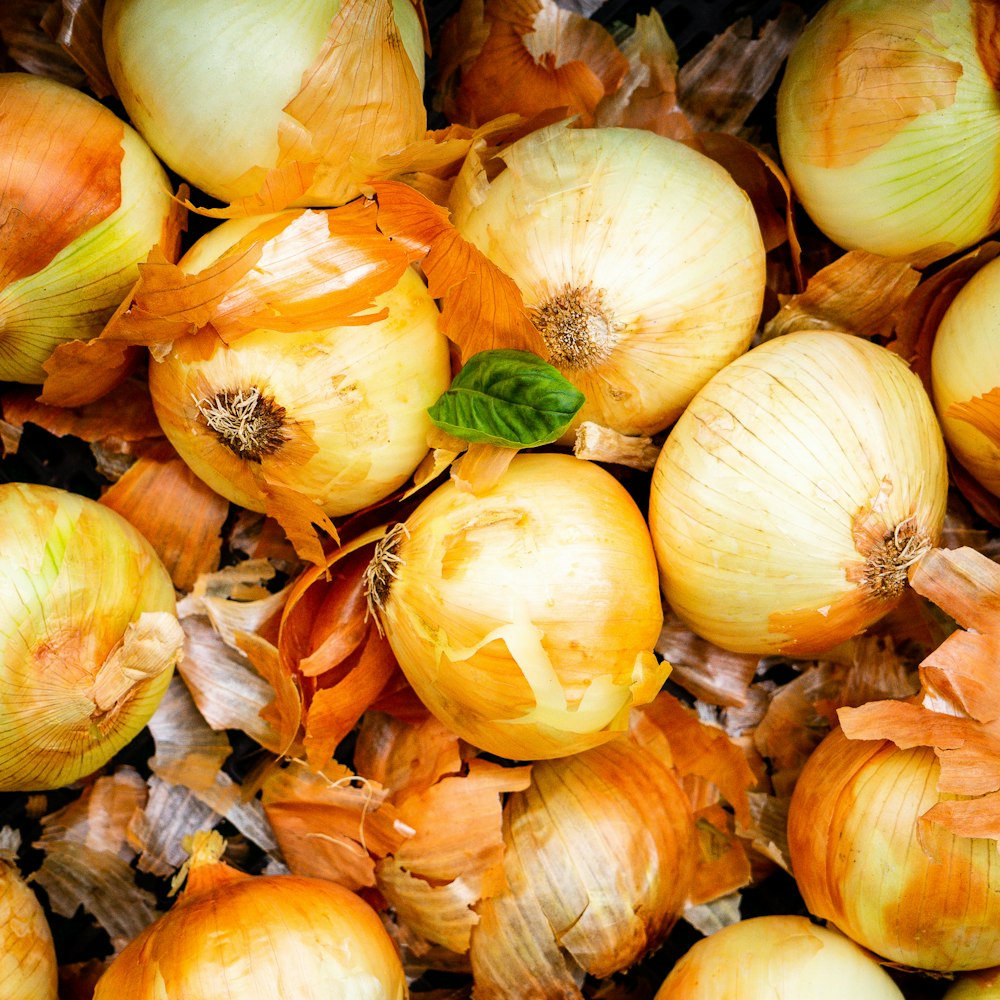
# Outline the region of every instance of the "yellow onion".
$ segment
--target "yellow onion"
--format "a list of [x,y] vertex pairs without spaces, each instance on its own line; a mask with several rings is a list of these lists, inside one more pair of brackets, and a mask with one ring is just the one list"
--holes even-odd
[[1000,226],[1000,107],[996,95],[995,9],[979,0],[954,0],[944,3],[903,0],[828,0],[803,33],[790,55],[777,98],[777,131],[783,167],[808,214],[824,233],[843,248],[933,260],[977,242]]
[[6,1000],[57,1000],[57,963],[51,930],[39,900],[20,875],[15,863],[15,856],[20,843],[20,835],[8,827],[0,830],[0,994]]
[[670,433],[653,469],[648,518],[666,600],[694,632],[724,648],[743,653],[809,655],[819,653],[869,627],[897,604],[907,584],[907,568],[939,538],[948,493],[945,450],[933,407],[919,379],[897,355],[864,339],[831,331],[808,331],[769,340],[730,364],[701,390]]
[[95,501],[52,487],[20,483],[0,485],[0,756],[0,790],[52,789],[75,781],[102,766],[143,728],[160,701],[182,648],[183,633],[175,615],[174,591],[169,575],[149,543],[124,518]]
[[677,963],[655,995],[655,1000],[719,1000],[733,997],[742,1000],[836,1000],[846,996],[877,1000],[902,1000],[903,994],[890,977],[871,957],[849,939],[797,915],[768,915],[744,920],[723,928],[696,943]]
[[[427,451],[427,434],[432,425],[425,411],[448,387],[451,375],[447,341],[438,328],[439,311],[424,284],[412,268],[405,268],[396,286],[375,299],[376,309],[387,308],[387,317],[366,325],[327,328],[255,329],[226,344],[207,327],[198,336],[179,338],[163,359],[150,364],[149,385],[157,416],[167,437],[194,472],[214,490],[238,505],[261,512],[267,508],[269,483],[295,490],[312,499],[331,517],[352,512],[381,499],[406,481]],[[261,217],[223,222],[200,239],[183,258],[181,267],[195,274],[261,223]],[[295,259],[280,265],[288,268],[287,283],[295,282]],[[303,260],[301,282],[309,281],[308,260]]]
[[959,463],[993,494],[1000,495],[1000,442],[994,429],[991,436],[984,432],[997,426],[996,417],[991,415],[989,407],[996,407],[997,391],[989,401],[975,399],[1000,389],[1000,260],[994,260],[980,269],[959,291],[940,321],[931,354],[932,394],[946,442]]
[[997,863],[997,840],[956,836],[942,824],[917,820],[940,801],[962,797],[937,791],[940,764],[932,748],[900,749],[887,740],[851,740],[839,728],[830,733],[809,758],[797,782],[791,802],[788,826],[790,861],[800,891],[811,913],[827,920],[873,952],[894,962],[942,972],[982,969],[1000,964],[1000,867]]
[[479,902],[479,921],[472,930],[470,955],[476,995],[484,1000],[548,1000],[552,997],[581,998],[576,973],[583,972],[602,978],[629,967],[661,944],[686,905],[693,883],[699,848],[690,804],[668,762],[633,739],[626,737],[562,759],[534,763],[530,787],[510,794],[503,815],[505,885],[500,892]]
[[403,1000],[409,993],[396,949],[376,912],[356,894],[329,880],[293,875],[249,876],[219,861],[218,835],[197,836],[184,889],[174,906],[123,949],[97,983],[93,1000],[163,1000],[168,997],[178,1000],[333,1000]]
[[984,972],[971,973],[958,977],[955,982],[944,995],[943,1000],[998,1000],[1000,996],[1000,967]]
[[612,475],[596,465],[562,453],[520,453],[493,487],[477,495],[459,488],[452,479],[439,487],[380,542],[368,571],[369,598],[404,673],[423,703],[448,727],[475,746],[512,759],[537,759],[566,755],[603,743],[625,728],[630,706],[652,700],[670,669],[652,653],[663,620],[653,552],[647,527],[633,498]]
[[103,45],[110,75],[130,119],[163,161],[194,186],[227,202],[258,194],[268,173],[291,166],[297,171],[316,162],[316,172],[299,204],[336,206],[359,194],[362,169],[383,154],[392,153],[423,136],[427,121],[422,99],[424,67],[423,33],[411,0],[298,0],[262,4],[252,0],[108,0],[103,19]]
[[96,100],[56,80],[22,73],[0,73],[0,140],[5,162],[0,191],[0,216],[3,220],[0,252],[0,380],[37,383],[45,381],[44,363],[59,344],[71,340],[88,340],[97,335],[138,276],[138,264],[158,242],[167,254],[175,253],[180,230],[166,172],[138,133]]
[[587,397],[573,427],[587,420],[629,435],[650,435],[670,425],[709,377],[748,348],[760,318],[765,284],[765,252],[751,200],[720,165],[681,143],[644,130],[616,128],[576,129],[561,123],[522,138],[500,153],[504,169],[456,185],[452,206],[457,229],[515,281],[544,340],[548,359]]

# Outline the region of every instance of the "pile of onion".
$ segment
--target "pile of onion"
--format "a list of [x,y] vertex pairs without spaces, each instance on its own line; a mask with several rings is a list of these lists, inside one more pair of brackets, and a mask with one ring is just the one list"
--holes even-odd
[[973,0],[915,3],[910,0],[829,0],[807,27],[789,57],[778,95],[777,130],[782,162],[798,198],[819,228],[841,247],[930,261],[974,244],[1000,227],[1000,109],[996,97],[997,44],[994,5]]
[[164,996],[192,1000],[257,1000],[266,997],[306,1000],[403,1000],[408,992],[401,962],[393,943],[375,911],[357,895],[329,880],[291,875],[249,876],[220,861],[222,847],[219,834],[197,834],[187,869],[187,880],[175,905],[122,950],[97,983],[93,1000],[161,1000]]
[[95,501],[54,487],[26,484],[2,484],[0,494],[0,790],[35,790],[57,788],[82,778],[104,764],[145,726],[163,695],[183,646],[183,633],[175,614],[174,590],[169,575],[149,542],[121,516]]
[[898,604],[907,584],[907,569],[940,535],[947,495],[946,453],[934,409],[918,377],[893,352],[861,338],[833,331],[796,332],[764,343],[727,366],[700,391],[670,433],[654,467],[648,515],[665,597],[674,611],[699,635],[730,651],[805,656],[820,653],[864,630]]
[[155,243],[174,260],[181,230],[166,172],[137,132],[94,98],[50,78],[6,71],[0,75],[0,141],[6,153],[0,192],[0,218],[4,219],[0,253],[3,275],[0,291],[0,380],[42,384],[46,376],[44,365],[58,344],[95,337],[138,277],[138,266]]
[[557,453],[520,453],[493,487],[478,494],[461,489],[452,479],[440,486],[380,541],[368,571],[368,596],[397,660],[420,699],[446,726],[477,747],[511,759],[538,759],[568,755],[603,743],[625,729],[631,705],[649,702],[659,690],[670,668],[652,652],[663,621],[654,554],[646,524],[633,498],[611,474],[595,464]]
[[748,196],[722,167],[684,144],[644,130],[619,128],[578,129],[562,123],[531,133],[507,147],[486,168],[469,159],[450,204],[458,230],[515,281],[542,339],[547,360],[584,393],[586,401],[571,429],[588,420],[628,435],[649,435],[668,427],[709,377],[748,348],[760,317],[765,285],[765,253],[757,219]]

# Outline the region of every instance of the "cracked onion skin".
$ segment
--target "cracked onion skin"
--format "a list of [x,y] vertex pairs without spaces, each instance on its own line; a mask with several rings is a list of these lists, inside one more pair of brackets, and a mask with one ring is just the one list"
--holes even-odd
[[723,369],[699,393],[671,431],[653,469],[648,520],[657,555],[663,592],[672,609],[700,636],[728,650],[744,653],[808,656],[819,654],[869,627],[897,605],[907,585],[907,569],[938,539],[943,521],[948,487],[945,448],[932,404],[917,375],[894,353],[862,338],[831,331],[806,331],[782,336],[758,346]]

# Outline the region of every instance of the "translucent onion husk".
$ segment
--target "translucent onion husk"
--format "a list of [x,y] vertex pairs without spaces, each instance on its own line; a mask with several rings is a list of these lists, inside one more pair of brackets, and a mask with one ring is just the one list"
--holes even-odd
[[499,154],[505,167],[491,180],[471,159],[454,191],[451,205],[458,230],[514,279],[547,345],[548,359],[587,396],[572,429],[589,420],[628,435],[649,435],[668,427],[709,377],[748,348],[759,321],[765,286],[765,253],[756,217],[749,198],[720,165],[681,143],[645,130],[617,128],[577,129],[561,123],[523,137]]
[[35,790],[56,788],[73,782],[101,767],[143,728],[159,703],[182,649],[183,633],[175,615],[174,590],[169,576],[150,544],[125,519],[95,501],[54,487],[26,484],[2,484],[0,492],[0,790]]
[[[165,357],[150,364],[149,383],[154,407],[164,433],[193,471],[215,491],[240,506],[262,512],[268,509],[268,485],[297,490],[332,516],[354,512],[386,496],[406,481],[428,451],[427,434],[432,426],[425,410],[448,388],[451,372],[447,340],[440,331],[438,308],[415,270],[407,267],[393,289],[375,297],[375,310],[388,309],[387,317],[365,325],[336,326],[326,329],[296,328],[281,330],[257,329],[224,344],[208,325],[196,336],[177,339]],[[194,274],[261,222],[259,218],[226,221],[202,237],[183,258],[181,267]],[[289,270],[288,283],[294,282],[294,267]]]
[[259,194],[268,178],[285,169],[317,171],[296,204],[333,206],[347,202],[361,191],[354,169],[422,138],[427,124],[422,98],[425,42],[419,18],[410,0],[291,0],[273,5],[241,0],[220,4],[212,0],[108,0],[103,17],[103,43],[111,79],[132,122],[164,162],[197,188],[220,200],[231,202]]
[[249,876],[219,861],[205,859],[193,862],[187,883],[175,905],[121,951],[98,982],[93,1000],[162,1000],[167,997],[189,1000],[261,1000],[286,997],[301,1000],[402,1000],[409,994],[397,951],[376,912],[358,896],[332,881],[293,875]]
[[8,828],[0,832],[0,994],[7,1000],[56,1000],[58,983],[57,962],[52,934],[43,909],[37,897],[21,876],[14,862],[14,854],[19,843],[19,837]]
[[967,247],[994,231],[1000,222],[1000,105],[996,99],[997,59],[995,5],[974,0],[956,0],[950,3],[914,3],[909,0],[829,0],[807,27],[789,57],[777,100],[777,130],[782,162],[798,198],[819,228],[841,247],[929,261]]
[[723,928],[696,943],[676,964],[655,996],[655,1000],[718,1000],[731,997],[746,1000],[836,1000],[846,996],[863,997],[867,1000],[902,1000],[904,995],[878,963],[851,940],[797,915],[770,915],[746,919]]
[[866,629],[899,603],[906,587],[906,568],[938,539],[947,499],[946,455],[933,407],[919,379],[897,355],[867,340],[836,332],[810,330],[767,341],[727,366],[703,388],[671,431],[654,467],[649,506],[649,521],[666,601],[694,632],[728,651],[803,656],[817,654]]
[[940,801],[963,798],[936,790],[940,766],[934,751],[924,746],[901,750],[887,740],[849,740],[838,727],[828,735],[810,757],[797,782],[789,810],[788,836],[792,869],[805,903],[814,915],[828,920],[849,936],[885,959],[923,969],[947,972],[982,969],[1000,964],[1000,870],[995,839],[957,837],[939,823],[917,824],[920,817]]
[[654,556],[646,524],[634,500],[610,472],[562,453],[518,454],[495,486],[477,496],[449,481],[436,489],[378,548],[371,565],[369,594],[397,660],[420,699],[443,723],[475,746],[514,760],[560,757],[604,743],[626,727],[630,705],[647,703],[657,694],[670,668],[652,653],[662,622]]
[[[980,269],[960,290],[947,309],[938,326],[931,355],[932,394],[946,443],[958,462],[993,494],[1000,495],[1000,438],[996,413],[998,390],[1000,386],[1000,314],[996,308],[1000,297],[1000,260],[995,260]],[[992,393],[989,400],[975,399]]]
[[505,888],[478,904],[479,920],[472,932],[470,954],[477,998],[484,1000],[548,1000],[552,997],[581,998],[578,980],[585,972],[602,979],[631,966],[662,943],[684,908],[693,884],[699,848],[690,804],[667,760],[625,735],[602,746],[561,759],[534,763],[530,787],[509,796],[503,818]]
[[138,133],[93,98],[53,79],[8,71],[0,76],[0,143],[5,151],[5,165],[0,192],[0,217],[4,218],[0,255],[0,380],[39,384],[45,380],[44,364],[58,344],[73,340],[88,340],[97,335],[138,276],[138,266],[154,244],[160,244],[166,255],[175,254],[181,228],[166,172]]

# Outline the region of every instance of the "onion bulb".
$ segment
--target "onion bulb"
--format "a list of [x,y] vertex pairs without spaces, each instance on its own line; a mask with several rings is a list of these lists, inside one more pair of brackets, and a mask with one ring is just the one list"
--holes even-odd
[[[244,508],[264,512],[268,506],[268,483],[295,490],[315,501],[330,517],[353,512],[381,499],[405,482],[427,452],[427,435],[432,426],[425,410],[447,389],[451,374],[447,340],[439,330],[437,306],[416,272],[407,267],[395,287],[375,298],[376,308],[387,308],[387,317],[366,325],[313,329],[253,330],[225,344],[208,325],[196,336],[177,339],[165,357],[150,364],[149,385],[155,411],[165,434],[192,470],[215,491]],[[202,237],[181,260],[182,269],[196,274],[262,222],[261,217],[226,221]]]
[[633,498],[611,474],[594,464],[560,453],[519,453],[493,487],[477,495],[459,488],[452,479],[442,484],[380,542],[367,572],[369,597],[400,666],[420,699],[440,721],[474,746],[514,760],[564,756],[603,743],[626,728],[630,706],[652,700],[670,670],[652,652],[663,621],[654,556],[646,524]]
[[893,352],[861,338],[829,331],[807,331],[769,340],[730,364],[701,390],[672,430],[654,466],[649,507],[649,522],[665,597],[674,611],[700,636],[730,651],[805,656],[821,653],[869,627],[897,604],[907,584],[907,568],[939,538],[948,493],[945,450],[933,407],[918,377]]
[[409,994],[397,950],[375,911],[357,895],[330,880],[293,875],[249,876],[219,861],[218,835],[198,834],[188,870],[187,881],[175,905],[123,949],[97,983],[93,1000],[164,1000],[262,1000],[276,998],[308,1000],[402,1000]]
[[849,939],[797,915],[769,915],[742,920],[721,929],[696,943],[677,963],[656,994],[654,1000],[718,1000],[731,997],[743,1000],[839,1000],[847,995],[872,1000],[903,1000],[903,994],[880,965]]
[[0,486],[0,790],[42,790],[68,785],[98,769],[139,732],[152,715],[165,690],[182,647],[183,633],[176,616],[174,590],[168,573],[148,541],[121,516],[93,500],[52,487],[19,483]]
[[424,56],[422,27],[411,0],[284,0],[280,4],[247,0],[107,0],[103,20],[103,42],[109,73],[131,121],[165,163],[196,187],[221,201],[233,201],[260,193],[268,174],[291,166],[295,172],[315,164],[316,172],[299,204],[334,206],[360,194],[359,168],[422,137],[427,124],[422,100]]
[[477,906],[480,920],[472,930],[470,955],[477,996],[518,1000],[583,997],[573,978],[579,969],[601,979],[631,966],[662,943],[687,903],[700,853],[691,806],[668,761],[631,737],[624,737],[570,757],[533,763],[529,788],[511,793],[503,813],[505,887],[483,900]]
[[586,420],[628,435],[651,435],[671,424],[707,378],[748,348],[760,318],[765,284],[765,253],[755,213],[747,195],[720,165],[679,142],[645,130],[617,128],[575,129],[561,123],[525,136],[502,151],[503,169],[456,185],[451,205],[457,229],[515,281],[544,341],[548,361],[585,394],[586,401],[570,431]]
[[4,167],[0,189],[0,268],[0,380],[39,384],[45,380],[44,364],[58,344],[73,340],[89,340],[97,335],[138,277],[138,264],[158,242],[166,255],[176,254],[180,228],[166,172],[138,133],[97,100],[54,80],[24,73],[0,73],[0,145],[4,150]]
[[[995,432],[990,437],[983,431],[996,426],[996,418],[989,415],[988,405],[996,405],[995,398],[1000,391],[1000,261],[995,259],[980,269],[960,290],[945,312],[938,326],[931,355],[932,394],[946,442],[959,463],[993,494],[1000,495],[1000,441]],[[964,409],[963,403],[981,407],[981,426],[965,418],[974,414]],[[995,392],[989,403],[973,398]]]
[[1000,1000],[1000,967],[983,972],[970,973],[957,977],[954,983],[944,995],[943,1000]]
[[873,952],[894,962],[943,973],[1000,966],[1000,871],[995,840],[960,837],[936,822],[917,823],[921,816],[942,800],[957,798],[937,791],[940,762],[931,747],[900,749],[887,740],[851,740],[838,727],[829,734],[809,758],[798,779],[790,804],[788,828],[791,867],[804,901],[812,913],[827,920]]
[[14,862],[21,837],[8,826],[0,830],[0,994],[6,1000],[56,1000],[58,982],[56,954],[50,928],[39,900],[20,875]]
[[907,0],[829,0],[809,24],[791,52],[777,98],[777,133],[783,166],[807,213],[824,233],[842,247],[927,262],[969,246],[996,230],[1000,224],[1000,107],[996,93],[995,5],[972,0],[942,3]]

